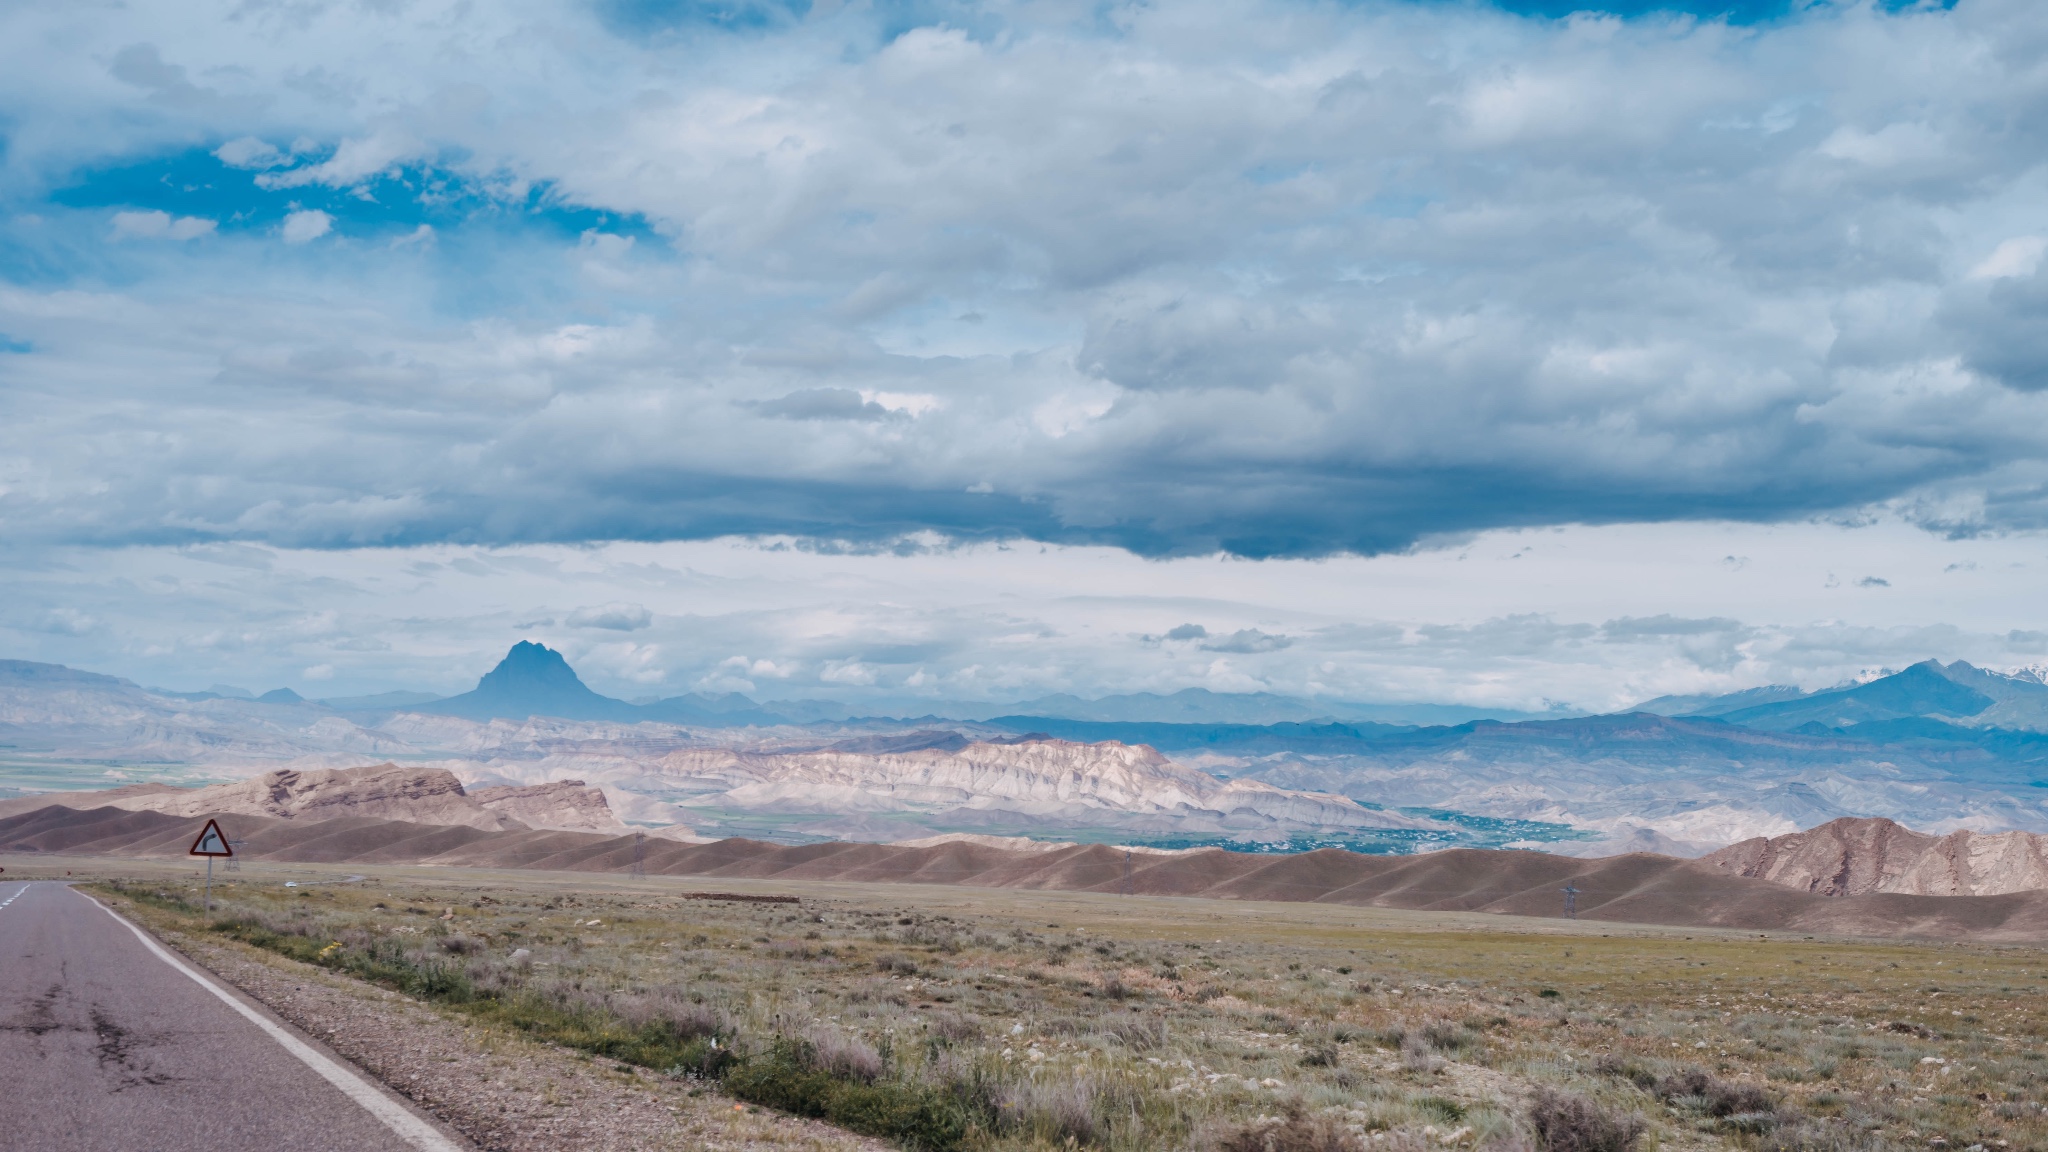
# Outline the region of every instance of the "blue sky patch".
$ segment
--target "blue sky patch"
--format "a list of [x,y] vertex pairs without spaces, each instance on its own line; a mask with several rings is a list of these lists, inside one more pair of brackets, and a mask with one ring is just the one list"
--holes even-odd
[[599,0],[595,7],[602,20],[617,33],[639,35],[699,28],[729,31],[759,31],[787,26],[801,21],[813,7],[809,0]]
[[207,148],[192,148],[165,156],[120,162],[84,171],[49,197],[56,204],[70,208],[156,211],[216,221],[222,233],[274,229],[293,211],[318,210],[332,216],[338,233],[375,236],[404,235],[425,224],[443,232],[471,225],[515,223],[522,230],[572,237],[593,229],[632,235],[652,235],[643,219],[562,202],[547,183],[532,185],[514,194],[441,164],[401,167],[348,187],[308,185],[266,189],[257,179],[260,173],[227,165]]

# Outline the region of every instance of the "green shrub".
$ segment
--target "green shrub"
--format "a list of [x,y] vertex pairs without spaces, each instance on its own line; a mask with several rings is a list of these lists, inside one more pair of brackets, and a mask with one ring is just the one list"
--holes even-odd
[[777,1042],[770,1052],[732,1066],[724,1075],[724,1088],[735,1098],[790,1113],[820,1119],[858,1133],[893,1140],[919,1152],[944,1152],[959,1147],[969,1134],[968,1115],[960,1103],[931,1090],[887,1080],[866,1084],[839,1078],[816,1066],[810,1044],[786,1040]]

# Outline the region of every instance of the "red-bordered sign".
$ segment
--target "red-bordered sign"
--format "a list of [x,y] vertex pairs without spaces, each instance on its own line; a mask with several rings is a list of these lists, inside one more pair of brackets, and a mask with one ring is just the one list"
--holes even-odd
[[232,857],[234,853],[224,833],[214,819],[209,819],[204,829],[189,850],[189,855],[208,857]]

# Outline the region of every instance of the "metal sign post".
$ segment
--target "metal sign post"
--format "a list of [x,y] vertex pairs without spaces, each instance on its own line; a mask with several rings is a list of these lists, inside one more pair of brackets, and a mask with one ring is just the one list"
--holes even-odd
[[207,861],[207,872],[204,905],[206,912],[210,913],[210,892],[214,858],[219,857],[233,858],[235,852],[215,819],[210,818],[187,854],[205,857]]

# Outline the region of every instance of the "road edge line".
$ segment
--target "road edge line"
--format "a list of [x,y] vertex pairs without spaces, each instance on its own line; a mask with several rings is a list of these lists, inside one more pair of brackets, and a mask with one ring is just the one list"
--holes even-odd
[[172,953],[133,922],[91,896],[74,888],[76,892],[135,934],[153,954],[200,985],[258,1027],[308,1067],[378,1119],[402,1139],[423,1152],[470,1152],[437,1129],[395,1102],[359,1074],[313,1048],[231,994]]

